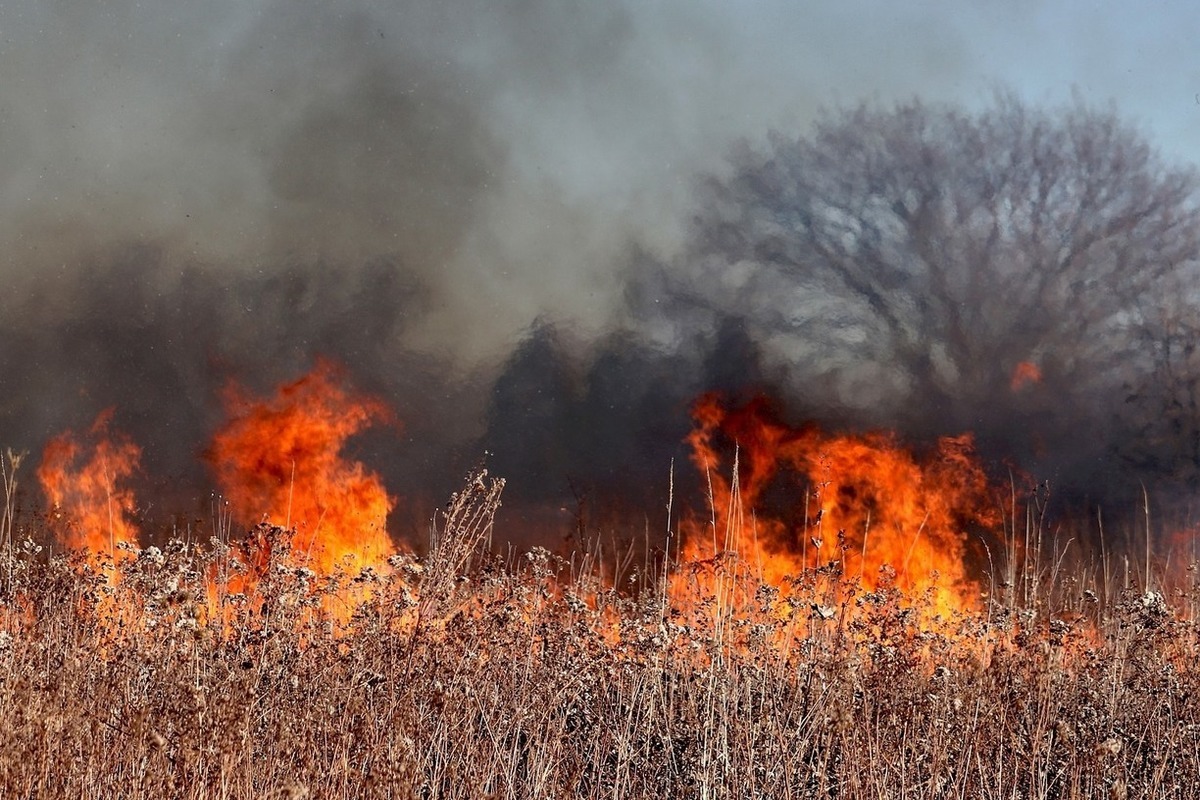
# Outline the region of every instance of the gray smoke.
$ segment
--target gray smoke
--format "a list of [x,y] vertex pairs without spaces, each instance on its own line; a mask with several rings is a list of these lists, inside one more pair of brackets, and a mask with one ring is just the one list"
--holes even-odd
[[[624,291],[620,270],[632,241],[661,254],[677,247],[694,174],[717,163],[732,138],[805,118],[823,98],[836,69],[810,47],[841,27],[854,46],[874,47],[891,34],[850,27],[854,9],[801,18],[782,4],[752,19],[719,4],[411,2],[87,4],[4,0],[0,11],[0,281],[0,442],[32,451],[64,428],[85,428],[100,409],[116,406],[116,423],[145,449],[145,479],[207,502],[199,455],[221,415],[218,391],[231,378],[261,391],[308,368],[318,354],[344,361],[354,382],[394,404],[405,430],[391,445],[371,442],[391,479],[412,479],[396,493],[436,491],[499,423],[489,386],[534,320],[550,315],[582,340],[603,338]],[[960,56],[958,38],[927,11],[911,20],[930,31],[931,52],[946,56],[893,74],[892,86],[929,85]],[[853,94],[879,88],[876,75],[837,83]],[[635,366],[612,354],[595,369],[602,374]],[[622,389],[598,380],[593,395]]]
[[828,98],[945,87],[963,59],[963,38],[930,10],[913,12],[904,27],[925,30],[927,57],[899,69],[850,75],[827,55],[835,32],[848,52],[887,52],[895,32],[854,24],[855,9],[800,15],[782,3],[751,17],[718,4],[483,2],[186,3],[81,5],[6,1],[0,9],[6,44],[0,54],[6,80],[0,90],[0,231],[6,280],[41,280],[49,270],[86,275],[99,255],[138,244],[159,249],[167,266],[153,277],[168,289],[185,265],[238,274],[272,271],[282,262],[322,263],[341,271],[382,255],[396,259],[431,292],[436,308],[410,333],[408,345],[469,362],[502,354],[533,319],[545,311],[597,330],[621,291],[612,274],[615,257],[631,237],[662,251],[677,245],[694,173],[714,166],[735,136],[762,136],[771,125],[801,122]]
[[33,450],[64,428],[83,428],[104,407],[145,451],[145,478],[162,513],[189,513],[209,502],[201,453],[221,415],[218,391],[231,378],[261,392],[304,371],[319,354],[344,362],[354,383],[393,404],[404,428],[357,444],[401,496],[438,498],[484,448],[532,502],[570,498],[574,475],[601,487],[639,484],[656,494],[688,425],[686,403],[697,390],[780,385],[736,320],[718,321],[704,348],[658,337],[631,308],[655,301],[644,265],[670,263],[682,249],[699,173],[721,172],[734,139],[762,141],[770,129],[801,130],[823,104],[908,95],[975,97],[992,81],[993,54],[1033,31],[974,8],[948,17],[942,3],[918,3],[876,25],[877,6],[863,1],[815,7],[776,1],[749,9],[712,0],[654,3],[527,0],[267,2],[72,3],[55,0],[0,0],[0,444]]

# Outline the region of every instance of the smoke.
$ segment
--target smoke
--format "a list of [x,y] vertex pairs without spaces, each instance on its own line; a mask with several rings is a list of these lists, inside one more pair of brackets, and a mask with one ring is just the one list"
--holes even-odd
[[85,427],[102,408],[143,448],[148,518],[206,510],[209,485],[199,456],[221,417],[220,390],[231,379],[259,391],[296,376],[322,354],[344,363],[355,384],[395,407],[402,429],[363,439],[356,447],[419,514],[485,449],[516,502],[562,508],[596,492],[661,505],[694,394],[711,388],[788,393],[796,414],[838,418],[814,387],[802,395],[763,353],[773,346],[729,309],[715,309],[708,335],[691,341],[646,308],[670,298],[671,276],[658,270],[685,250],[698,175],[722,171],[734,140],[763,141],[771,129],[802,130],[823,104],[911,94],[973,98],[991,82],[987,54],[972,45],[997,22],[980,10],[948,18],[941,3],[915,3],[886,25],[862,25],[877,9],[864,1],[808,9],[789,2],[758,4],[753,12],[718,2],[611,3],[514,0],[288,3],[283,0],[88,4],[10,0],[0,11],[0,262],[0,444],[36,451],[59,430]]
[[661,251],[677,246],[694,174],[717,163],[731,139],[807,118],[833,87],[848,95],[944,85],[961,55],[962,39],[930,10],[915,12],[907,26],[927,26],[928,60],[896,71],[850,78],[826,56],[835,29],[849,50],[878,52],[893,35],[851,24],[853,9],[800,16],[783,3],[750,17],[716,4],[445,3],[414,0],[400,4],[337,2],[308,6],[279,2],[159,5],[152,13],[129,1],[93,8],[59,2],[12,5],[3,53],[0,222],[8,278],[59,269],[85,273],[99,253],[140,243],[163,251],[167,278],[188,263],[238,273],[275,270],[280,263],[321,261],[341,270],[382,255],[396,259],[434,294],[439,307],[411,334],[410,345],[471,361],[501,355],[532,319],[547,311],[597,330],[621,292],[612,274],[614,258],[631,238]]
[[[321,353],[343,361],[356,382],[395,405],[406,426],[393,445],[370,443],[396,479],[449,472],[503,424],[501,399],[515,377],[489,388],[498,370],[523,363],[517,345],[534,320],[550,315],[583,341],[600,341],[594,388],[579,415],[604,406],[600,395],[632,387],[646,358],[609,338],[632,242],[662,254],[678,248],[694,174],[717,163],[731,138],[804,118],[822,101],[833,70],[811,46],[839,28],[855,47],[875,47],[886,35],[849,26],[852,10],[822,12],[784,36],[779,24],[801,22],[783,3],[752,19],[718,4],[491,3],[243,2],[90,5],[12,1],[2,9],[0,112],[0,350],[0,441],[34,451],[64,427],[84,428],[103,407],[144,448],[146,477],[185,493],[205,483],[196,459],[220,415],[218,391],[231,378],[260,389],[302,371]],[[957,38],[925,10],[933,51],[955,60]],[[896,85],[928,83],[949,61],[894,72]],[[842,91],[878,89],[877,75],[837,80]]]

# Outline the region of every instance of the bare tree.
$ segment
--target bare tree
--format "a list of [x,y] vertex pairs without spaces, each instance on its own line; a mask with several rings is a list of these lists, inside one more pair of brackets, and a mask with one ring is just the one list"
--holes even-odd
[[[844,402],[876,403],[884,394],[893,401],[890,412],[943,427],[1012,426],[1012,407],[1025,403],[1026,416],[1046,410],[1048,394],[1065,403],[1121,386],[1144,344],[1134,332],[1178,277],[1196,267],[1200,238],[1197,171],[1166,163],[1139,132],[1110,110],[1091,109],[1079,101],[1055,110],[1028,107],[1010,95],[1002,95],[978,114],[914,101],[886,110],[869,105],[826,114],[806,137],[772,136],[766,149],[741,148],[728,174],[707,180],[686,258],[656,275],[678,306],[744,317],[811,391],[829,391]],[[1041,401],[1019,399],[1023,382],[1042,380]]]
[[1156,304],[1144,313],[1137,328],[1140,369],[1132,370],[1125,387],[1124,409],[1120,418],[1124,428],[1119,439],[1124,443],[1118,455],[1141,473],[1170,478],[1193,490],[1200,488],[1200,305],[1187,286],[1180,285],[1175,292],[1154,299]]

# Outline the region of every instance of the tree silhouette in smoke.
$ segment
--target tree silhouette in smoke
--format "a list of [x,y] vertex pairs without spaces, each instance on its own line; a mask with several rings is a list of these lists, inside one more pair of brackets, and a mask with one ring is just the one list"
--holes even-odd
[[[608,522],[643,520],[655,533],[666,529],[665,504],[675,486],[681,498],[692,488],[693,471],[682,468],[688,453],[685,440],[692,425],[689,412],[699,394],[719,390],[735,401],[748,399],[760,392],[773,393],[771,377],[761,369],[756,345],[746,336],[743,324],[731,320],[714,331],[706,352],[684,355],[653,348],[632,331],[620,329],[586,342],[552,321],[539,319],[505,362],[489,393],[484,430],[475,449],[488,452],[488,467],[509,479],[513,490],[498,528],[504,536],[528,536],[530,526],[542,526],[535,534],[582,529],[594,534]],[[620,523],[605,529],[625,529]],[[699,490],[693,499],[703,502]],[[561,513],[545,515],[547,508]],[[672,463],[679,467],[672,477]]]
[[1096,110],[1077,103],[1060,109],[1031,108],[1007,94],[977,113],[914,101],[885,110],[870,105],[824,114],[807,137],[772,136],[764,149],[741,146],[727,174],[707,179],[685,257],[639,278],[670,296],[667,315],[695,324],[697,309],[743,317],[771,357],[786,365],[800,394],[823,394],[829,406],[857,407],[865,421],[899,425],[919,435],[973,428],[986,441],[1002,442],[1019,429],[1029,450],[1047,450],[1078,434],[1080,424],[1112,426],[1118,388],[1147,364],[1137,332],[1196,264],[1200,241],[1197,172],[1165,163],[1145,139],[1111,110]]
[[1120,453],[1123,460],[1141,473],[1168,479],[1194,492],[1200,485],[1200,308],[1190,287],[1183,285],[1143,318],[1138,327],[1141,367],[1125,385],[1125,406],[1123,440],[1128,443]]

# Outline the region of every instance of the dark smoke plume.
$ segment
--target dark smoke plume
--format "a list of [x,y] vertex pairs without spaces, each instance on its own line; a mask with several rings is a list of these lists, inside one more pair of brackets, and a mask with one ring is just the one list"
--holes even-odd
[[[838,304],[785,271],[758,267],[771,253],[738,254],[725,214],[755,211],[747,197],[713,189],[742,187],[757,168],[742,155],[730,160],[730,141],[746,136],[751,155],[770,147],[767,130],[803,134],[822,103],[917,92],[936,97],[978,87],[971,31],[996,28],[986,14],[950,20],[939,7],[913,7],[887,28],[860,25],[871,5],[851,2],[820,9],[768,2],[754,15],[716,3],[466,2],[192,3],[14,3],[0,7],[0,70],[0,444],[33,451],[64,428],[84,429],[102,408],[143,450],[143,515],[154,525],[208,512],[211,487],[200,456],[221,416],[220,391],[230,379],[262,393],[327,356],[344,364],[354,384],[394,407],[401,426],[357,439],[353,447],[406,503],[406,536],[484,451],[509,484],[508,514],[551,512],[547,525],[569,527],[582,506],[659,514],[673,458],[681,474],[690,401],[701,391],[775,395],[790,418],[844,427],[895,422],[922,436],[921,418],[972,425],[971,414],[936,416],[884,401],[896,376],[858,353],[797,341],[796,311],[821,319]],[[1110,425],[1092,389],[1069,396],[1082,418]],[[1160,383],[1137,387],[1140,397],[1178,403],[1180,393]],[[1003,407],[982,431],[1001,444],[1009,421]],[[1164,350],[1146,374],[1170,375],[1177,358]],[[761,197],[786,206],[780,186],[764,184]],[[1022,420],[1050,412],[1030,405]]]
[[[812,112],[832,70],[807,47],[759,47],[792,14],[781,6],[761,18],[692,4],[495,2],[237,2],[94,5],[11,2],[0,8],[5,43],[0,54],[0,339],[0,443],[34,451],[64,428],[84,428],[103,407],[143,449],[148,515],[188,514],[209,501],[207,479],[197,459],[221,414],[216,397],[230,378],[261,391],[308,368],[318,355],[342,360],[355,382],[395,406],[404,432],[359,442],[399,495],[439,495],[484,445],[495,444],[498,463],[534,469],[504,436],[504,416],[528,413],[503,400],[529,371],[515,347],[534,320],[548,314],[590,347],[597,364],[571,368],[589,375],[569,411],[575,421],[600,415],[590,434],[571,434],[570,454],[587,453],[602,474],[640,451],[633,438],[605,453],[624,417],[645,415],[654,453],[670,450],[685,422],[679,397],[698,380],[676,380],[653,401],[641,385],[666,363],[610,331],[623,286],[614,269],[633,240],[659,254],[675,248],[694,173],[716,162],[731,137]],[[931,82],[961,53],[960,38],[926,11],[911,23],[930,32],[945,60],[892,71],[897,81]],[[807,15],[790,40],[822,42],[856,11]],[[844,26],[855,45],[877,51],[882,34]],[[749,50],[780,54],[729,68]],[[865,77],[851,92],[879,89],[875,77]],[[506,363],[517,371],[487,388]],[[644,469],[662,475],[668,467],[648,459]],[[565,458],[543,458],[559,471]]]

